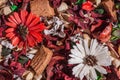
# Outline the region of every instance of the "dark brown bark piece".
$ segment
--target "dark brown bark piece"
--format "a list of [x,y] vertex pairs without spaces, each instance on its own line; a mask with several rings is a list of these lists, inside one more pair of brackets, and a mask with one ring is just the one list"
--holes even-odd
[[30,65],[34,71],[35,71],[36,75],[40,75],[44,70],[50,61],[52,57],[53,54],[52,51],[44,46],[41,46],[41,47],[37,53],[32,60]]
[[30,5],[32,13],[33,13],[39,16],[50,17],[54,15],[55,15],[54,10],[50,5],[48,0],[31,0],[30,3]]

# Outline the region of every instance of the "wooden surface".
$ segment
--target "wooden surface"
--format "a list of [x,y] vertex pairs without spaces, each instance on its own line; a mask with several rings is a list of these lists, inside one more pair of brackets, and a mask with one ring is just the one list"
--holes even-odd
[[32,60],[30,65],[34,71],[35,71],[36,75],[40,75],[44,70],[50,61],[53,54],[51,50],[43,46],[42,46]]

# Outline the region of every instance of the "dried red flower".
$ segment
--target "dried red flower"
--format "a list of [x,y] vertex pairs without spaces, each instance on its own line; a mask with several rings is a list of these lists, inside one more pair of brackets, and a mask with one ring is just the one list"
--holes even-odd
[[88,1],[84,2],[82,5],[82,9],[88,11],[90,11],[94,9],[93,4],[92,2]]
[[9,71],[5,70],[0,70],[0,80],[13,80],[13,76],[12,75]]
[[11,41],[13,45],[18,47],[21,48],[24,46],[24,47],[26,46],[33,47],[42,41],[42,37],[41,33],[45,28],[44,24],[40,22],[40,18],[35,16],[34,14],[30,13],[29,13],[26,11],[22,11],[24,10],[20,11],[20,13],[16,12],[13,13],[13,15],[10,15],[7,22],[6,23],[6,24],[8,27],[6,31],[5,30],[6,34],[6,38],[7,36]]

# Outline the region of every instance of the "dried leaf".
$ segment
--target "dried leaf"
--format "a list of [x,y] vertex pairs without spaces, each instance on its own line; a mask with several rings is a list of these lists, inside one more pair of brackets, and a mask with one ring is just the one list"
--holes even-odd
[[114,0],[105,0],[101,2],[103,3],[102,4],[108,13],[109,15],[110,13],[111,18],[112,16],[113,21],[117,21],[117,16],[115,8],[114,10],[114,5],[115,5],[113,1]]

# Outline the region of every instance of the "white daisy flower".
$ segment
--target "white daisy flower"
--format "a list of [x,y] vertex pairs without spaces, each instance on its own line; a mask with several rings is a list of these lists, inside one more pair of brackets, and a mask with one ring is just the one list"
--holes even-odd
[[96,39],[92,39],[90,44],[89,46],[88,41],[87,39],[84,39],[80,40],[80,43],[76,43],[76,47],[74,44],[73,49],[71,49],[71,53],[73,54],[68,55],[71,57],[68,61],[69,64],[78,64],[77,66],[73,67],[72,72],[73,70],[73,75],[75,75],[75,77],[79,77],[81,80],[85,77],[83,76],[86,76],[87,80],[93,80],[97,79],[97,77],[96,70],[101,73],[103,74],[107,74],[106,69],[105,69],[101,66],[110,66],[111,64],[111,59],[109,53],[108,47],[102,44],[99,44]]

